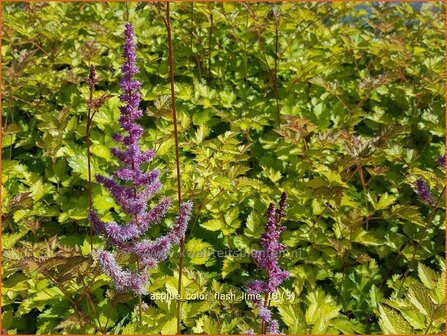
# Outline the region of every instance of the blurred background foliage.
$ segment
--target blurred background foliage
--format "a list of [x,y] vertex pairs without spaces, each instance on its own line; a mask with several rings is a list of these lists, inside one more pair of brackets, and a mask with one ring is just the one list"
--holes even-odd
[[[283,332],[315,334],[445,333],[445,203],[443,197],[446,175],[435,159],[445,152],[445,11],[443,2],[412,3],[308,3],[172,3],[172,21],[183,196],[194,201],[194,214],[186,236],[187,252],[248,251],[258,247],[267,205],[284,190],[289,193],[289,206],[282,238],[289,247],[280,264],[292,273],[274,302]],[[164,15],[164,5],[116,2],[100,3],[3,3],[2,46],[2,324],[11,333],[29,334],[38,333],[155,333],[172,334],[176,332],[175,301],[146,297],[142,326],[136,322],[137,299],[131,295],[115,293],[109,279],[99,271],[90,250],[87,218],[87,168],[85,135],[88,93],[86,82],[89,64],[96,64],[99,79],[95,95],[113,94],[95,115],[91,135],[94,172],[111,174],[119,163],[109,154],[112,133],[118,131],[118,99],[123,25],[129,20],[135,26],[145,116],[140,120],[147,130],[142,146],[158,151],[153,165],[163,170],[164,194],[176,199],[174,143],[169,90],[167,33],[159,15]],[[182,333],[243,333],[250,328],[260,333],[260,322],[248,300],[217,300],[214,293],[233,293],[240,298],[249,278],[261,276],[250,257],[233,254],[222,256],[210,253],[186,258],[184,294],[209,294],[209,300],[189,300],[182,305]],[[168,262],[152,272],[149,293],[177,293],[178,251],[173,252]],[[124,219],[112,198],[97,185],[93,187],[94,206],[105,219]],[[427,181],[438,204],[432,208],[419,201],[413,185],[418,177]],[[156,237],[170,225],[169,221],[151,230],[150,237]],[[104,246],[101,238],[95,237],[94,248]]]

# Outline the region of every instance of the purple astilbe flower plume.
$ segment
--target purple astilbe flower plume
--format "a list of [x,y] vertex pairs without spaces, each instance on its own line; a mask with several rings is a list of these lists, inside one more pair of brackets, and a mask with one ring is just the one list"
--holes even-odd
[[435,205],[434,204],[434,201],[429,187],[427,183],[423,179],[419,179],[416,181],[416,185],[417,193],[422,202],[423,202],[431,206]]
[[257,250],[253,251],[252,256],[257,266],[265,272],[266,276],[266,280],[250,280],[247,284],[247,293],[255,296],[253,302],[258,311],[258,315],[267,328],[266,330],[268,334],[281,334],[278,329],[280,324],[272,318],[272,313],[268,306],[266,301],[259,300],[257,297],[262,294],[266,297],[271,293],[275,292],[284,280],[289,279],[289,272],[281,270],[278,263],[279,254],[286,249],[286,245],[279,243],[281,232],[285,230],[285,227],[281,225],[281,220],[286,214],[285,210],[286,206],[287,194],[283,191],[279,204],[279,209],[277,209],[274,202],[270,203],[266,214],[267,220],[264,232],[261,237],[262,250]]
[[[109,247],[114,247],[125,253],[134,254],[139,262],[136,271],[122,269],[110,251],[99,251],[99,261],[105,273],[110,276],[118,291],[132,291],[138,294],[145,294],[148,281],[148,270],[157,266],[159,262],[165,260],[171,247],[179,242],[185,233],[192,210],[192,202],[185,202],[180,205],[180,210],[174,225],[167,234],[153,241],[145,240],[139,240],[153,224],[158,224],[166,214],[170,206],[170,200],[166,197],[150,210],[147,209],[149,200],[153,198],[160,190],[162,186],[159,180],[160,172],[156,169],[146,172],[141,171],[141,165],[151,161],[156,153],[152,150],[142,151],[139,145],[139,141],[143,133],[143,127],[135,122],[142,116],[142,112],[139,108],[141,97],[139,90],[142,84],[132,78],[139,71],[136,65],[136,59],[133,28],[129,22],[125,27],[125,41],[123,49],[124,64],[121,69],[123,74],[120,86],[123,91],[119,98],[124,105],[120,107],[121,116],[119,122],[125,134],[116,134],[112,136],[115,142],[119,144],[124,148],[111,148],[111,153],[122,162],[122,166],[115,171],[112,178],[99,175],[95,176],[97,182],[101,184],[108,190],[122,210],[132,218],[128,224],[119,224],[115,222],[104,223],[95,211],[90,211],[89,219],[97,233],[105,238]],[[94,79],[89,79],[92,84]]]

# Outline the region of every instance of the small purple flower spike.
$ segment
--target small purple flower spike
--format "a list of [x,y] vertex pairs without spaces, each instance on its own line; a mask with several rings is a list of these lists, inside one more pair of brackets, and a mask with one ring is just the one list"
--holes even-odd
[[[262,250],[257,250],[253,251],[252,256],[258,267],[265,271],[267,280],[250,280],[247,284],[247,293],[257,295],[259,294],[274,293],[283,281],[289,278],[289,272],[281,270],[278,263],[279,252],[286,250],[286,245],[279,242],[281,232],[286,228],[280,224],[281,220],[286,214],[285,210],[286,208],[287,193],[283,192],[279,204],[279,209],[276,209],[275,203],[271,202],[266,214],[267,220],[265,227],[265,231],[261,237]],[[255,306],[258,310],[258,315],[262,322],[266,324],[268,334],[280,334],[278,321],[272,319],[272,314],[269,308],[258,298],[253,300]]]
[[422,179],[417,179],[416,184],[417,193],[422,202],[423,202],[431,206],[435,205],[434,204],[434,203],[430,189],[427,183]]
[[[114,247],[123,252],[134,254],[139,259],[139,269],[135,271],[124,270],[119,266],[111,252],[105,251],[99,251],[99,261],[105,273],[110,276],[118,291],[132,291],[138,294],[145,294],[148,281],[148,270],[157,266],[159,262],[165,260],[172,245],[178,244],[185,233],[192,210],[192,202],[185,202],[180,205],[180,211],[175,224],[166,235],[153,241],[143,240],[138,240],[153,225],[158,224],[166,214],[170,206],[169,198],[164,198],[148,212],[148,201],[158,193],[162,186],[159,180],[160,173],[157,169],[147,172],[141,171],[141,165],[152,160],[156,154],[153,150],[141,151],[139,144],[144,128],[135,122],[143,115],[139,105],[141,98],[139,91],[141,84],[132,77],[139,72],[136,63],[136,59],[133,27],[129,22],[125,27],[125,43],[123,49],[123,57],[126,63],[121,67],[123,75],[120,87],[125,92],[118,97],[124,105],[120,107],[121,115],[119,119],[120,125],[127,134],[114,134],[113,139],[125,149],[111,148],[111,153],[122,162],[122,166],[115,171],[113,178],[97,175],[96,180],[108,190],[122,210],[131,217],[130,223],[122,225],[115,222],[104,223],[95,211],[91,211],[88,217],[97,233],[104,237],[110,247]],[[95,68],[90,67],[89,85],[94,85],[96,73]],[[126,181],[130,186],[121,184]]]
[[445,169],[446,167],[446,155],[444,155],[439,157],[438,156],[437,161],[441,167]]
[[91,64],[89,69],[89,73],[88,82],[87,80],[88,85],[91,89],[93,88],[96,82],[96,70],[95,65]]

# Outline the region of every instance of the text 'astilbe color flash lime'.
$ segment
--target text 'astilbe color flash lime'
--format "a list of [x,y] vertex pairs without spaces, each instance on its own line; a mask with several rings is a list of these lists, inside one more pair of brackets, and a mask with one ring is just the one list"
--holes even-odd
[[[142,83],[132,79],[139,71],[136,65],[136,59],[133,27],[129,22],[125,27],[125,43],[123,47],[124,64],[122,68],[123,77],[120,85],[123,92],[119,98],[125,104],[120,107],[121,116],[118,121],[126,134],[114,134],[113,138],[115,142],[122,145],[125,149],[112,148],[111,153],[122,162],[122,166],[115,171],[113,178],[97,175],[96,180],[108,190],[125,213],[131,216],[131,222],[122,226],[115,222],[104,223],[93,210],[89,214],[89,218],[95,230],[106,239],[110,248],[135,255],[138,261],[138,267],[137,271],[124,270],[120,267],[111,252],[104,250],[99,251],[99,261],[105,273],[111,277],[118,291],[132,291],[138,294],[145,294],[148,281],[148,270],[157,266],[159,262],[166,259],[171,246],[178,243],[185,233],[192,209],[192,203],[188,201],[181,204],[179,213],[175,223],[170,232],[155,240],[140,239],[146,232],[151,225],[159,223],[166,213],[170,205],[170,199],[165,197],[154,207],[148,211],[147,206],[148,201],[158,193],[162,186],[159,180],[160,172],[156,169],[146,172],[141,171],[141,165],[151,161],[156,153],[152,150],[141,152],[139,142],[144,131],[143,127],[135,122],[142,116],[142,111],[139,107],[141,96],[139,92]],[[132,187],[123,184],[129,182]]]

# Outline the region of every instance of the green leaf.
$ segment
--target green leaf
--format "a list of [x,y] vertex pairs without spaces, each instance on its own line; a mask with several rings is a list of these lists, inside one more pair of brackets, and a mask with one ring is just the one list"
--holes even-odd
[[[74,156],[71,157],[67,160],[70,167],[72,168],[73,172],[79,174],[81,178],[88,181],[88,169],[87,158],[86,154],[82,153],[79,153]],[[97,173],[94,169],[92,163],[92,175],[93,177]]]
[[431,316],[434,309],[434,305],[430,297],[427,289],[418,283],[414,283],[410,285],[408,296],[411,303],[423,314],[428,317]]
[[266,177],[268,178],[274,183],[278,182],[282,177],[282,175],[280,171],[277,171],[270,167],[268,167],[262,166],[262,168]]
[[24,230],[19,232],[8,234],[3,234],[2,237],[2,249],[4,250],[12,248],[17,242],[27,234],[29,230]]
[[372,306],[377,308],[378,307],[380,302],[383,298],[383,295],[375,285],[373,284],[370,289],[369,294],[370,292],[370,296],[371,304]]
[[417,225],[423,226],[426,224],[425,223],[420,212],[419,213],[419,209],[417,206],[405,205],[397,205],[392,207],[391,216],[403,219]]
[[327,328],[327,322],[323,316],[320,316],[315,323],[312,329],[312,334],[324,334]]
[[303,313],[299,305],[297,304],[283,304],[278,306],[278,311],[280,315],[282,320],[288,327],[292,327],[296,328],[297,327],[302,326],[303,322],[305,318]]
[[217,335],[215,334],[220,334],[220,329],[218,324],[215,320],[210,317],[206,315],[202,317],[203,321],[203,330],[208,334],[212,334]]
[[100,158],[106,159],[106,160],[110,161],[112,158],[111,154],[109,149],[103,145],[99,144],[92,144],[90,148],[92,154]]
[[113,197],[108,194],[104,191],[105,194],[96,194],[94,197],[93,201],[93,205],[96,210],[101,213],[105,213],[111,209],[113,207],[117,207],[117,205],[114,200]]
[[372,194],[368,193],[367,195],[369,200],[373,206],[376,211],[386,209],[396,201],[396,197],[385,192],[380,197],[379,201],[376,201],[372,196]]
[[205,110],[203,111],[199,111],[194,113],[192,119],[194,125],[200,125],[205,124],[212,118],[213,114],[214,113],[210,110]]
[[39,179],[38,181],[33,183],[30,188],[34,202],[38,201],[47,194],[51,193],[53,191],[54,187],[49,184],[43,183],[43,179]]
[[369,232],[362,229],[363,230],[356,231],[358,232],[354,234],[352,238],[352,241],[366,246],[379,246],[383,245],[383,243],[382,239],[378,235],[374,233],[374,231]]
[[432,298],[435,297],[435,303],[439,304],[444,303],[445,303],[446,293],[446,273],[443,271],[440,276],[436,284],[434,291],[432,291]]
[[177,332],[177,318],[175,317],[173,317],[164,324],[161,330],[161,334],[166,335],[175,335]]
[[213,251],[212,245],[198,238],[192,238],[188,240],[186,246],[186,250],[187,254],[190,259],[190,263],[196,265],[200,265],[205,264],[209,260],[210,256]]
[[253,238],[259,238],[263,231],[263,226],[261,225],[261,221],[259,215],[254,211],[253,211],[248,215],[246,223],[246,228],[244,231],[246,237]]
[[383,305],[379,305],[380,318],[379,319],[379,324],[382,330],[386,334],[412,334],[413,332],[411,325],[395,310]]
[[213,219],[201,224],[200,225],[200,226],[210,231],[217,231],[222,230],[223,226],[224,228],[224,224],[222,221],[215,219]]
[[435,288],[437,275],[435,271],[430,268],[419,262],[418,265],[418,275],[423,284],[428,288],[431,289]]
[[233,257],[228,257],[223,261],[223,265],[221,273],[222,274],[222,278],[224,279],[232,272],[240,268],[241,265],[240,262],[236,262]]

